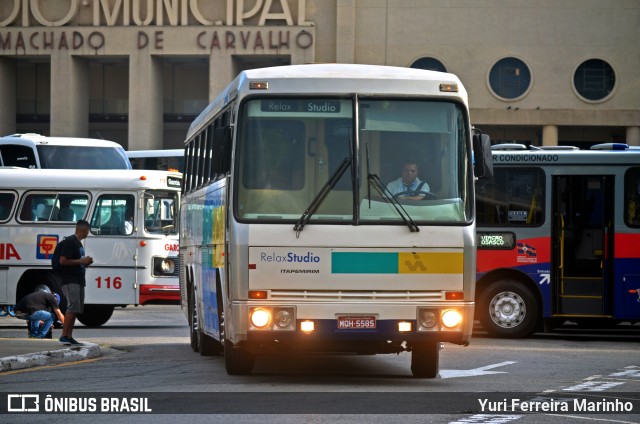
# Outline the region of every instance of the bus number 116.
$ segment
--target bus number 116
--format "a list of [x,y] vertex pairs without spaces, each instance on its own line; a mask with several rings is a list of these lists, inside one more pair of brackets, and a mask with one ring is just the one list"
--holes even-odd
[[[120,289],[122,286],[122,281],[121,277],[115,277],[114,276],[113,281],[111,277],[106,277],[104,278],[104,282],[106,285],[106,289],[114,288],[115,289]],[[97,283],[97,287],[98,289],[102,288],[103,277],[97,277],[96,279]]]

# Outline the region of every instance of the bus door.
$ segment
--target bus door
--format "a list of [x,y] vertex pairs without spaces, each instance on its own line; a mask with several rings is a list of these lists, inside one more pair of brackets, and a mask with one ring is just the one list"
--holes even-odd
[[571,176],[553,176],[553,200],[552,204],[554,215],[552,245],[553,259],[552,273],[554,285],[553,290],[553,304],[554,316],[600,317],[613,315],[613,228],[613,199],[614,193],[613,176],[571,175]]
[[84,242],[86,254],[93,257],[95,262],[87,271],[86,277],[87,285],[87,295],[86,303],[91,304],[138,304],[139,290],[136,276],[138,252],[137,230],[133,214],[135,214],[137,202],[135,194],[111,193],[101,193],[97,199],[91,218],[91,233]]

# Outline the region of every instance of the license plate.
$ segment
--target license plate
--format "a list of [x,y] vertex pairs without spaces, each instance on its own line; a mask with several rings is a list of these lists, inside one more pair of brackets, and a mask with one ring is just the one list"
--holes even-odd
[[337,319],[337,329],[376,329],[376,316],[339,316]]

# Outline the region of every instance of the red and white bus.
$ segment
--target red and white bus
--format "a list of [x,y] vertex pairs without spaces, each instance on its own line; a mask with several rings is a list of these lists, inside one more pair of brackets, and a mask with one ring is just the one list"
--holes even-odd
[[82,219],[91,223],[90,235],[83,241],[86,251],[96,260],[86,273],[87,286],[85,311],[78,319],[85,325],[98,326],[107,322],[116,306],[141,305],[155,303],[178,304],[180,299],[178,280],[178,240],[177,223],[182,174],[162,171],[110,170],[66,170],[3,168],[0,172],[0,305],[15,305],[19,299],[35,290],[39,284],[56,285],[56,280],[51,278],[51,257],[58,242],[74,233],[76,221]]
[[491,335],[505,337],[522,337],[540,329],[556,327],[566,321],[599,325],[640,321],[640,164],[640,151],[621,144],[596,145],[587,151],[563,147],[529,150],[521,145],[507,145],[493,146],[494,178],[476,182],[478,252],[477,261],[476,316]]

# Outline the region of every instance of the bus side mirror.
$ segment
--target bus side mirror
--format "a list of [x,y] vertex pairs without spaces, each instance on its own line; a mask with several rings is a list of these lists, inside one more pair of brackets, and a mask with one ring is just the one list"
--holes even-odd
[[231,127],[227,126],[223,127],[214,128],[213,155],[214,155],[212,163],[213,167],[213,171],[217,174],[225,174],[229,173],[231,165],[232,132]]
[[473,146],[474,170],[475,176],[480,179],[488,179],[493,177],[492,155],[490,138],[487,134],[479,133],[473,134]]

